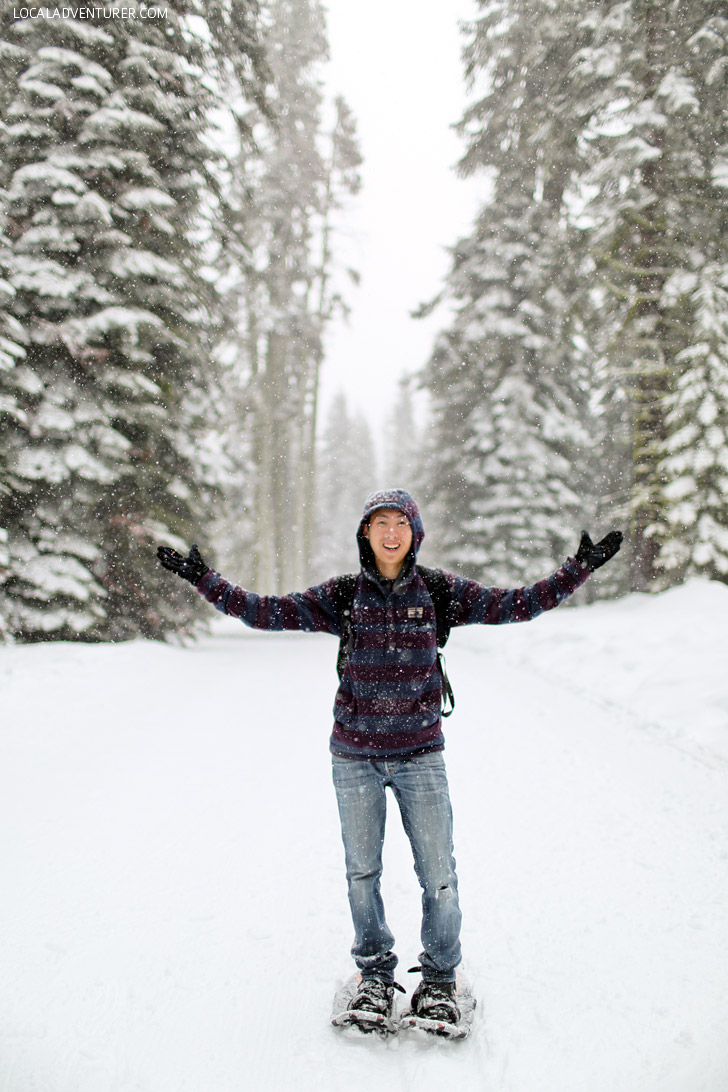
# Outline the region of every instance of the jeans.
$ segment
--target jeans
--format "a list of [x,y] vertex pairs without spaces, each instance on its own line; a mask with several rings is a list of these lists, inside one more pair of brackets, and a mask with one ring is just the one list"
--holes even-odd
[[461,956],[459,937],[461,921],[452,840],[452,815],[444,760],[440,751],[404,759],[384,760],[352,760],[333,756],[333,778],[337,796],[345,854],[349,899],[355,932],[352,954],[363,977],[378,976],[392,981],[397,958],[393,951],[394,938],[387,926],[380,888],[386,809],[385,789],[390,786],[399,806],[403,824],[413,851],[415,871],[423,891],[421,940],[424,949],[419,958],[425,981],[452,981]]

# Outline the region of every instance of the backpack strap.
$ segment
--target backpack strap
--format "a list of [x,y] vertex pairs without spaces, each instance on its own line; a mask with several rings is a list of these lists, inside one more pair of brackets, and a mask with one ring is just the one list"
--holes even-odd
[[[441,715],[445,717],[451,716],[455,703],[454,694],[447,675],[444,657],[439,650],[447,643],[452,625],[456,619],[458,611],[449,586],[442,570],[423,567],[418,565],[417,569],[425,584],[435,606],[436,622],[437,663],[442,678],[443,696]],[[354,632],[352,624],[352,608],[359,574],[344,574],[336,578],[331,597],[339,621],[340,642],[337,660],[337,673],[341,679],[354,644]]]
[[454,693],[447,674],[444,655],[439,651],[447,642],[453,624],[459,612],[459,606],[455,601],[444,573],[441,569],[431,569],[418,565],[417,570],[421,576],[433,601],[436,617],[437,661],[442,680],[442,705],[441,714],[443,718],[450,716],[455,708]]
[[442,648],[446,644],[453,624],[459,612],[446,578],[441,569],[431,569],[418,565],[417,570],[422,578],[433,601],[436,617],[437,647]]
[[340,635],[340,642],[337,660],[337,672],[341,680],[349,656],[353,648],[354,634],[352,623],[352,610],[358,574],[344,574],[337,577],[331,594],[331,598],[339,621]]

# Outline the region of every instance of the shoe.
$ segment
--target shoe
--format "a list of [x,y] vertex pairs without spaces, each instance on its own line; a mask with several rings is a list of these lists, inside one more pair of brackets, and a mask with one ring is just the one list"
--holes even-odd
[[389,1018],[392,1013],[395,983],[376,977],[367,977],[362,979],[360,984],[348,1007],[351,1010],[374,1013]]
[[457,1024],[460,1019],[460,1011],[455,999],[456,985],[455,981],[426,981],[422,980],[414,992],[410,1003],[412,1014],[422,1018],[435,1020],[451,1024]]

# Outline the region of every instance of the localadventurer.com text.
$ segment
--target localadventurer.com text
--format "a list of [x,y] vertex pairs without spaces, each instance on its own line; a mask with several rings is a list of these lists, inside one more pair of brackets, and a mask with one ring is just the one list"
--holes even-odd
[[109,5],[101,7],[23,7],[13,9],[13,20],[38,19],[83,19],[87,20],[132,19],[161,20],[167,18],[167,8],[141,6],[137,7],[117,7]]

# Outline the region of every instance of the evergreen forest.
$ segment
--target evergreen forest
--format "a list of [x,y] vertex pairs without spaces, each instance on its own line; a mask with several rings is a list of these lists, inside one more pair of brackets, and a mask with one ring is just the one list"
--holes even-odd
[[557,562],[573,548],[573,527],[620,525],[626,532],[626,544],[599,592],[657,591],[693,576],[728,581],[728,8],[714,0],[515,0],[483,3],[467,34],[465,57],[470,103],[458,126],[466,148],[459,167],[463,174],[487,173],[494,190],[467,236],[454,243],[450,273],[441,296],[423,309],[449,299],[453,312],[419,378],[432,397],[428,477],[446,560],[492,582],[528,580],[535,556]]
[[[196,596],[156,565],[156,546],[198,547],[212,563],[259,592],[287,592],[356,564],[348,542],[366,491],[383,483],[409,487],[427,509],[430,558],[486,583],[520,584],[544,575],[575,550],[580,528],[625,530],[625,546],[613,565],[588,586],[592,597],[658,591],[696,576],[728,583],[728,9],[715,0],[474,0],[474,19],[463,27],[463,66],[468,106],[459,120],[462,176],[482,176],[486,195],[468,233],[451,243],[449,271],[439,294],[414,314],[442,316],[429,358],[403,384],[391,424],[405,427],[396,452],[380,454],[369,423],[340,396],[322,413],[321,379],[330,324],[343,322],[358,290],[357,270],[347,269],[338,243],[362,181],[363,156],[354,113],[342,95],[329,95],[320,74],[329,54],[325,7],[317,0],[129,0],[81,9],[31,9],[0,3],[0,641],[171,639],[193,634],[204,611]],[[323,506],[346,537],[316,535],[316,514]],[[425,420],[415,419],[413,390],[426,400]]]

